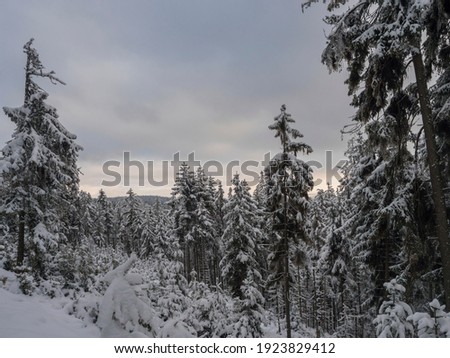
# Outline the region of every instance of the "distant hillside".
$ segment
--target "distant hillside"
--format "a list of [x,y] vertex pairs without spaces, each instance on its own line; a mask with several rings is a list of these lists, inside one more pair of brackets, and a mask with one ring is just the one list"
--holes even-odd
[[[165,203],[171,198],[167,197],[150,195],[137,195],[145,204],[152,205],[153,205],[158,199],[160,203]],[[111,197],[110,200],[114,202],[120,201],[125,199],[127,197],[125,196],[122,196],[118,197]]]

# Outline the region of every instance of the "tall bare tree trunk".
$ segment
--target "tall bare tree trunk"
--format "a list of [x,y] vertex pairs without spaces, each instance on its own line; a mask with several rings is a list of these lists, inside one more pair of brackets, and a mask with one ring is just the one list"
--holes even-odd
[[428,164],[429,168],[435,212],[437,237],[438,236],[439,247],[442,263],[444,292],[446,309],[450,310],[450,242],[446,211],[439,162],[435,133],[432,122],[432,112],[422,54],[420,52],[420,46],[418,45],[416,50],[412,55],[413,62],[417,85],[426,143]]

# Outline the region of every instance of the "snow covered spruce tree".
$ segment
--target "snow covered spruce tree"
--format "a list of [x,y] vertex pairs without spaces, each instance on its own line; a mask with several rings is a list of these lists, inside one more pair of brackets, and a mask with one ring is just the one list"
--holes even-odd
[[[316,247],[318,259],[316,263],[312,263],[310,270],[317,268],[319,277],[323,284],[318,288],[325,292],[320,292],[325,302],[317,302],[325,305],[318,307],[322,314],[318,315],[319,326],[314,328],[319,329],[319,327],[330,333],[334,333],[345,338],[351,336],[351,317],[355,317],[354,313],[350,311],[354,303],[352,294],[354,287],[353,272],[354,268],[350,253],[351,243],[346,231],[342,224],[348,215],[346,208],[341,201],[340,193],[336,193],[333,188],[329,185],[327,190],[318,190],[316,195],[312,201],[309,216],[311,224],[311,237]],[[323,241],[320,247],[316,245]]]
[[190,279],[192,271],[196,272],[196,276],[199,281],[210,283],[215,283],[216,279],[217,264],[214,255],[218,254],[218,243],[216,238],[214,198],[215,194],[214,186],[211,180],[205,176],[202,168],[198,168],[196,174],[191,170],[189,166],[183,163],[175,180],[175,184],[172,190],[172,197],[169,203],[171,207],[171,215],[173,216],[174,232],[184,253],[184,265],[186,278]]
[[[224,192],[222,184],[220,180],[215,181],[217,185],[217,189],[214,193],[214,206],[213,204],[214,225],[216,232],[216,239],[214,243],[213,254],[213,275],[216,280],[212,282],[213,286],[218,284],[217,279],[222,283],[219,265],[224,252],[223,241],[220,239],[223,235],[225,223],[224,222],[224,206],[227,202],[224,196]],[[265,262],[265,256],[260,258]]]
[[450,313],[446,312],[445,305],[441,305],[437,299],[433,299],[433,301],[427,304],[428,312],[416,312],[408,317],[407,320],[413,324],[418,338],[450,338]]
[[193,245],[194,240],[192,232],[195,221],[195,211],[197,206],[196,197],[194,194],[194,174],[188,165],[183,162],[175,179],[175,184],[172,190],[172,197],[169,203],[171,210],[171,216],[173,217],[174,235],[177,239],[180,247],[183,252],[184,275],[188,280],[193,267]]
[[127,193],[124,204],[122,214],[122,225],[120,229],[122,244],[125,251],[129,256],[133,252],[137,254],[141,253],[141,240],[140,225],[143,212],[143,205],[140,199],[136,195],[132,189],[130,188]]
[[162,250],[157,250],[157,256],[159,283],[158,287],[159,291],[157,303],[160,308],[160,315],[165,323],[159,335],[162,338],[173,336],[178,337],[190,337],[195,336],[194,329],[185,322],[189,322],[188,312],[188,308],[192,306],[192,302],[188,296],[188,282],[184,275],[183,258],[183,254],[178,242],[178,238],[169,231],[164,234],[160,239],[164,239],[166,247]]
[[[433,110],[433,116],[435,123],[439,156],[441,163],[440,163],[447,195],[446,201],[447,213],[450,212],[450,112],[450,28],[449,13],[444,11],[444,3],[450,9],[450,3],[443,1],[440,8],[438,3],[434,3],[435,11],[431,11],[427,18],[426,24],[428,32],[435,35],[429,37],[427,44],[427,53],[435,54],[436,58],[435,64],[439,71],[436,83],[431,89],[431,95]],[[428,56],[433,58],[435,56]]]
[[312,190],[313,186],[312,169],[304,162],[296,157],[299,152],[308,154],[313,151],[309,145],[294,140],[303,136],[297,129],[291,128],[290,124],[295,122],[291,115],[286,112],[286,106],[282,105],[280,115],[274,118],[275,123],[268,128],[275,131],[275,137],[280,137],[282,152],[274,156],[265,170],[267,194],[267,209],[271,215],[272,227],[274,234],[271,244],[269,258],[269,267],[271,271],[269,282],[280,284],[283,290],[287,337],[291,337],[291,306],[290,294],[292,278],[291,267],[293,247],[298,248],[298,242],[306,240],[305,226],[308,203],[308,191]]
[[140,249],[139,258],[147,258],[155,251],[156,241],[156,233],[157,219],[150,207],[144,206],[140,220],[139,226],[140,240]]
[[254,200],[249,192],[250,188],[245,180],[241,181],[237,173],[232,180],[233,188],[233,194],[225,205],[224,210],[225,214],[224,219],[224,233],[222,237],[224,244],[224,256],[220,263],[222,276],[233,297],[243,298],[242,286],[244,281],[248,276],[247,272],[252,271],[252,275],[255,279],[255,288],[261,284],[261,275],[259,271],[257,259],[257,247],[262,241],[262,233],[259,228],[261,215]]
[[203,168],[199,167],[196,172],[193,190],[197,200],[197,206],[194,212],[195,220],[195,224],[193,228],[195,265],[194,268],[197,273],[198,280],[208,283],[216,283],[215,273],[216,273],[214,256],[217,252],[218,245],[216,231],[214,216],[214,197],[215,193],[214,184],[210,179],[205,176]]
[[[357,108],[355,120],[363,123],[378,116],[388,104],[391,97],[400,94],[408,75],[411,63],[415,78],[414,94],[418,100],[423,124],[435,215],[436,228],[442,265],[444,294],[447,307],[450,307],[450,242],[441,171],[439,165],[440,159],[436,141],[436,132],[433,120],[428,82],[437,68],[439,50],[448,47],[448,36],[446,31],[448,20],[446,3],[441,0],[419,1],[363,0],[352,3],[346,0],[328,0],[329,10],[333,11],[346,3],[350,7],[341,14],[328,16],[326,20],[333,28],[321,60],[332,70],[340,69],[342,62],[347,62],[349,75],[346,82],[349,87],[349,94],[353,96],[352,104]],[[307,0],[304,5],[308,6],[319,0]]]
[[64,234],[67,230],[64,216],[67,208],[70,208],[78,193],[79,173],[76,163],[80,146],[75,143],[76,136],[70,133],[59,121],[56,109],[46,103],[48,95],[37,83],[36,79],[47,78],[53,83],[65,84],[58,79],[53,71],[46,72],[31,39],[23,48],[27,58],[25,70],[25,91],[24,104],[19,108],[4,107],[4,112],[16,126],[11,139],[2,150],[0,161],[1,184],[5,194],[0,197],[2,212],[14,217],[17,235],[17,265],[30,264],[37,276],[46,276],[48,272],[47,264],[61,242],[65,241]]
[[224,256],[220,263],[223,279],[233,296],[237,299],[235,307],[237,321],[233,327],[235,337],[261,337],[262,332],[263,306],[264,300],[260,290],[262,279],[257,258],[258,246],[263,242],[262,233],[260,229],[261,215],[256,203],[249,192],[250,188],[245,180],[241,181],[237,173],[233,179],[233,193],[224,207],[224,233],[222,237],[224,244]]
[[[396,96],[391,99],[391,104],[385,109],[384,116],[369,121],[364,125],[365,135],[358,133],[352,140],[347,154],[350,159],[345,168],[341,184],[343,204],[347,207],[346,211],[350,213],[343,224],[342,230],[337,231],[351,244],[348,251],[353,259],[348,273],[355,281],[356,287],[348,293],[357,295],[349,301],[365,303],[357,307],[349,305],[359,313],[352,317],[362,316],[353,322],[357,336],[371,335],[373,330],[372,321],[375,317],[384,298],[383,284],[400,275],[405,276],[409,295],[413,292],[417,278],[416,258],[420,255],[420,244],[414,223],[413,200],[413,168],[413,159],[407,148],[410,127],[408,119],[396,104]],[[407,96],[402,96],[403,100],[408,100]]]
[[385,282],[384,286],[388,294],[387,300],[383,302],[379,310],[379,314],[374,321],[375,326],[376,324],[377,337],[382,338],[403,338],[412,337],[414,332],[413,325],[407,320],[410,315],[412,315],[412,309],[408,304],[402,301],[403,295],[406,291],[405,287],[400,284],[397,279],[393,279],[389,282]]
[[262,305],[264,302],[264,298],[255,283],[256,277],[253,276],[251,270],[245,280],[244,280],[241,288],[242,292],[242,298],[235,303],[235,313],[238,321],[233,325],[233,336],[239,338],[258,338],[263,336],[262,328],[262,324],[264,320],[264,309]]
[[[340,202],[339,209],[342,216],[342,227],[335,232],[336,239],[343,238],[336,248],[338,252],[342,250],[342,254],[337,254],[338,263],[342,260],[346,265],[339,265],[335,267],[338,275],[332,277],[332,283],[336,278],[344,284],[343,305],[339,313],[342,319],[337,328],[337,335],[345,337],[365,337],[373,327],[372,321],[376,313],[373,309],[374,313],[372,318],[366,313],[371,309],[374,289],[373,268],[369,266],[367,258],[369,254],[367,248],[367,242],[364,238],[365,229],[370,227],[368,214],[366,219],[360,211],[365,206],[367,201],[364,195],[365,187],[365,175],[370,172],[370,152],[362,132],[358,132],[349,140],[346,155],[348,160],[342,168],[343,178],[341,179],[338,193]],[[333,265],[334,254],[330,256],[324,255],[328,262]],[[323,248],[323,255],[329,250],[328,245]],[[351,260],[346,260],[341,255],[346,253]],[[360,219],[363,224],[359,224]]]
[[103,246],[116,248],[116,234],[114,228],[114,218],[112,205],[103,189],[100,189],[96,204],[97,208],[95,215],[96,215],[96,235],[95,242],[101,247]]
[[174,240],[171,230],[172,225],[171,218],[169,214],[168,210],[163,207],[158,199],[155,204],[152,206],[153,220],[155,226],[153,231],[154,235],[153,251],[152,254],[153,256],[158,258],[165,257],[174,257],[172,251],[174,248],[171,242]]

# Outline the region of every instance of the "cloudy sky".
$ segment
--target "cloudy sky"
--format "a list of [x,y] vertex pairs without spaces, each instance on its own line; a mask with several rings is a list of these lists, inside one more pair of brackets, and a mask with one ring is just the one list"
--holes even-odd
[[[221,162],[224,168],[233,161],[263,161],[265,153],[276,153],[279,149],[279,142],[267,128],[283,103],[296,121],[295,125],[304,135],[304,141],[313,147],[314,154],[302,159],[316,162],[325,167],[326,151],[333,151],[333,165],[343,158],[346,142],[341,140],[340,129],[349,122],[352,113],[342,74],[330,74],[320,60],[329,28],[322,20],[327,11],[322,3],[301,13],[301,0],[129,0],[79,0],[75,1],[61,0],[0,0],[1,7],[0,18],[0,105],[13,107],[22,105],[25,57],[22,51],[23,44],[33,37],[42,62],[48,70],[54,70],[67,86],[41,83],[50,95],[48,102],[57,108],[62,123],[78,137],[78,143],[85,147],[78,160],[82,171],[81,188],[96,195],[103,181],[110,183],[114,177],[103,172],[104,163],[112,160],[120,163],[120,167],[108,167],[123,177],[125,151],[131,159],[145,163],[144,176],[148,176],[147,161],[153,161],[154,180],[160,180],[164,161],[172,161],[176,152],[181,160],[187,160],[189,153],[195,153],[195,160]],[[170,177],[166,186],[139,185],[136,167],[131,168],[131,187],[140,194],[169,195],[172,183],[173,169],[169,166]],[[10,138],[14,126],[1,111],[0,116],[0,145]],[[123,182],[119,185],[105,188],[108,195],[123,195],[128,189]],[[325,170],[315,168],[315,178],[324,180]],[[252,166],[253,173],[260,170]]]

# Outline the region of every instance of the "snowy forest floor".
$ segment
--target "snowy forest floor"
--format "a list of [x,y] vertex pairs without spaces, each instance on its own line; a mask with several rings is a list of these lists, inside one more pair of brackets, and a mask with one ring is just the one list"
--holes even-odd
[[64,310],[65,306],[70,303],[68,299],[57,298],[53,299],[47,296],[28,296],[21,293],[14,274],[10,272],[0,269],[0,277],[4,278],[0,285],[0,337],[5,338],[95,338],[100,337],[100,332],[99,328],[92,324],[83,322],[72,315],[67,314]]
[[[78,318],[74,314],[70,314],[74,304],[73,299],[68,296],[51,297],[45,294],[38,292],[34,292],[32,296],[23,294],[19,286],[19,282],[15,274],[0,268],[0,338],[80,338],[125,337],[112,332],[106,334],[95,324],[84,317]],[[282,338],[286,335],[279,334],[274,326],[263,326],[264,338]],[[312,336],[312,332],[304,332],[304,336]],[[175,333],[172,337],[178,337]],[[298,336],[297,332],[294,336]]]

